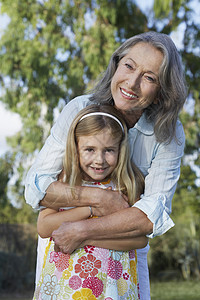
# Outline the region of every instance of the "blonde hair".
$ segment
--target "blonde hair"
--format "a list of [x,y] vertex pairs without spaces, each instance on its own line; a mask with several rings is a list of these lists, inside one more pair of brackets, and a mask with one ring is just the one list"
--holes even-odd
[[[90,105],[79,112],[71,125],[69,129],[64,160],[65,182],[69,184],[72,188],[72,194],[73,192],[73,187],[82,183],[82,175],[79,163],[79,156],[77,148],[78,137],[96,135],[104,129],[109,129],[113,138],[119,140],[119,151],[118,162],[116,167],[110,176],[110,178],[116,186],[118,190],[122,191],[128,197],[130,206],[138,199],[144,188],[144,179],[142,174],[136,166],[131,162],[128,144],[128,133],[126,124],[120,112],[110,105]],[[94,112],[102,112],[110,114],[117,118],[121,123],[124,130],[123,130],[118,122],[110,117],[105,115],[94,115],[81,119],[85,115]]]

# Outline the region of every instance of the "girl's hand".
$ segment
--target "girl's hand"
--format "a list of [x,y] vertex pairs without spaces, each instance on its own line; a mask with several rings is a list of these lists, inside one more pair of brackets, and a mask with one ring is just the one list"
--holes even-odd
[[[118,190],[114,190],[116,191],[120,193],[120,194],[127,203],[128,203],[128,197]],[[105,189],[106,190],[113,190],[111,186]]]

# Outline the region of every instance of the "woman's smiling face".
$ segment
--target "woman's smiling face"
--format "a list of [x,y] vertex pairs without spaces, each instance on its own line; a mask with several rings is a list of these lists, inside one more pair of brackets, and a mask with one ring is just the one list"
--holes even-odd
[[159,70],[163,60],[163,54],[157,49],[151,45],[143,42],[139,42],[131,48],[127,55],[124,56],[120,61],[111,82],[111,91],[114,101],[115,107],[124,113],[134,111],[141,112],[152,103],[157,103],[158,99],[157,97],[159,89]]

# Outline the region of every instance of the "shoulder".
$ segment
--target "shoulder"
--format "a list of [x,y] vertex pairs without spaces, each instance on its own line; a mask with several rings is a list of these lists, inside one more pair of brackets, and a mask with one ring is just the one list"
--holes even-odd
[[63,125],[65,124],[67,125],[72,122],[72,121],[76,116],[79,111],[85,107],[90,104],[90,99],[89,101],[90,95],[81,95],[83,96],[79,96],[73,99],[66,104],[62,110],[56,122],[57,123],[59,123]]
[[54,138],[62,144],[65,145],[68,132],[70,126],[72,122],[80,110],[90,104],[90,95],[83,95],[73,99],[68,103],[65,105],[62,111],[59,115],[54,125],[51,130],[51,133]]
[[170,142],[168,142],[158,143],[157,148],[158,152],[161,153],[165,153],[166,156],[174,158],[175,157],[182,157],[184,154],[185,140],[185,136],[183,127],[182,123],[178,120],[176,124],[176,128],[174,137],[172,138]]
[[68,102],[63,109],[63,111],[61,112],[68,113],[69,113],[73,111],[77,111],[77,112],[84,108],[85,107],[90,104],[90,100],[89,99],[91,95],[87,94],[89,95],[82,95],[75,98]]
[[180,157],[184,154],[185,137],[183,127],[179,119],[176,124],[176,134],[169,143],[163,142],[158,142],[154,133],[154,126],[153,122],[149,122],[144,114],[135,126],[129,130],[129,137],[131,156],[136,165],[142,168],[142,166],[147,170],[151,166],[153,158],[158,158],[163,159],[167,157],[169,158]]
[[176,124],[176,136],[178,140],[180,139],[183,143],[185,140],[185,135],[183,126],[181,122],[180,121],[179,119]]
[[134,129],[135,129],[145,135],[149,136],[153,136],[154,134],[154,124],[150,119],[149,121],[145,112],[144,112],[136,124],[135,123]]

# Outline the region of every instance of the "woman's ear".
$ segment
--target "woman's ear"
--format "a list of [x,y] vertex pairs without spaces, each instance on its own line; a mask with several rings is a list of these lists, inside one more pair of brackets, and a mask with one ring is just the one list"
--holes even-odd
[[159,89],[156,94],[156,96],[153,102],[153,104],[157,105],[160,101],[161,91],[160,89]]
[[159,98],[157,96],[153,102],[154,105],[155,103],[155,105],[159,103]]

